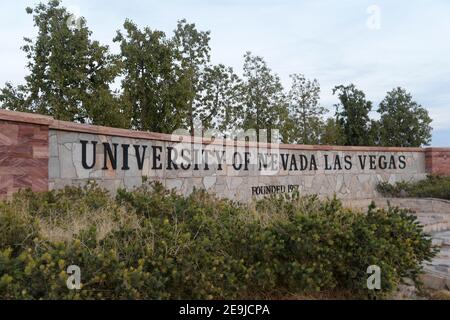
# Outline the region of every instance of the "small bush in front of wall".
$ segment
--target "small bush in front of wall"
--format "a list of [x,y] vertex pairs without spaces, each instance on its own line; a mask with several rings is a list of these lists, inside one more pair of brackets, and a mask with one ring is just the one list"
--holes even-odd
[[[12,201],[0,203],[0,298],[6,299],[248,299],[280,297],[328,292],[347,292],[354,298],[382,297],[392,292],[404,276],[416,280],[421,271],[421,262],[433,258],[434,250],[430,240],[408,212],[394,208],[384,210],[370,207],[366,215],[344,208],[338,199],[320,200],[314,196],[302,197],[297,194],[263,199],[251,205],[242,205],[231,201],[218,199],[202,191],[196,191],[186,198],[164,189],[161,185],[147,185],[130,192],[121,189],[114,198],[98,187],[72,188],[44,193],[20,192]],[[367,268],[370,264],[381,267],[381,291],[367,290]],[[68,290],[66,283],[68,277],[67,268],[71,264],[81,268],[81,290]]]
[[392,184],[386,182],[380,183],[377,187],[378,190],[382,195],[392,197],[407,197],[430,198],[437,198],[450,200],[450,177],[430,175],[426,179],[415,182],[405,182],[403,181]]

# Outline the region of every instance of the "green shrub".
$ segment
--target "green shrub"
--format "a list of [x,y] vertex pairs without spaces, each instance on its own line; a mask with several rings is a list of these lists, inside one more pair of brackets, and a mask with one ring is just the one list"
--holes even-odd
[[16,211],[8,205],[0,202],[0,249],[8,248],[15,252],[30,245],[35,237],[38,236],[38,229],[37,220],[30,216]]
[[430,175],[426,179],[415,182],[406,182],[402,181],[394,184],[390,184],[386,182],[380,183],[377,188],[379,192],[385,196],[394,197],[404,197],[435,198],[445,199],[450,200],[450,177],[446,177]]
[[[421,261],[432,259],[434,252],[431,241],[408,212],[394,208],[383,210],[370,207],[366,215],[343,208],[338,199],[320,200],[316,196],[302,197],[297,194],[266,198],[249,206],[215,198],[204,191],[196,191],[186,198],[156,185],[146,185],[131,192],[122,190],[114,198],[98,187],[72,188],[38,194],[28,191],[17,194],[13,200],[0,204],[0,298],[8,299],[252,299],[335,291],[350,292],[354,298],[382,297],[392,292],[403,277],[415,278],[421,271]],[[380,266],[382,271],[382,291],[371,291],[366,288],[367,267],[374,264]],[[66,270],[69,265],[78,265],[81,270],[82,290],[68,290],[66,284],[68,276]],[[54,229],[65,231],[55,235]],[[64,220],[69,224],[63,230]]]

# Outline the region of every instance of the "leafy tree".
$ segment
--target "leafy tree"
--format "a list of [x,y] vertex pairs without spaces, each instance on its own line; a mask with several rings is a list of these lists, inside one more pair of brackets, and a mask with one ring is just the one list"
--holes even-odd
[[370,143],[369,145],[377,146],[381,146],[382,145],[380,139],[380,131],[381,125],[380,121],[372,119],[370,121],[370,128],[368,134],[368,140]]
[[123,72],[122,89],[122,101],[131,111],[131,119],[132,127],[139,130],[148,130],[157,132],[170,133],[183,126],[186,108],[185,100],[187,99],[187,85],[183,78],[182,70],[176,66],[177,54],[173,43],[163,32],[146,28],[142,31],[129,19],[124,24],[125,34],[119,31],[113,41],[120,43]]
[[177,27],[174,33],[173,41],[177,55],[178,62],[181,68],[186,89],[186,95],[183,95],[183,100],[185,97],[186,109],[186,123],[192,135],[194,132],[194,123],[198,115],[201,105],[202,77],[203,73],[208,66],[210,61],[210,49],[209,45],[210,35],[210,31],[199,31],[194,24],[189,24],[185,19],[178,21]]
[[371,111],[372,105],[371,101],[367,101],[363,91],[357,89],[354,84],[346,86],[343,85],[337,86],[333,89],[333,94],[337,94],[340,101],[340,103],[336,105],[336,118],[337,122],[342,128],[344,137],[343,141],[345,145],[352,145],[356,146],[369,145],[374,145],[373,136],[370,124],[369,112]]
[[319,142],[324,123],[323,122],[323,115],[328,111],[319,104],[320,96],[320,86],[317,80],[314,79],[313,81],[306,79],[304,75],[298,74],[291,75],[292,85],[290,90],[287,96],[288,98],[289,118],[292,124],[290,126],[290,133],[286,139],[289,143],[310,144],[318,144]]
[[343,129],[340,125],[334,118],[328,118],[325,123],[322,129],[322,132],[320,138],[320,144],[325,145],[343,145],[345,142],[344,136]]
[[29,75],[25,77],[25,84],[15,87],[9,83],[1,90],[0,98],[3,108],[20,111],[35,112],[53,116],[57,119],[123,127],[128,125],[123,117],[115,96],[110,90],[109,86],[115,79],[118,72],[117,57],[109,53],[108,47],[100,45],[98,41],[91,41],[91,31],[87,28],[85,19],[81,18],[76,28],[71,28],[68,22],[73,16],[56,0],[52,0],[45,4],[39,4],[34,9],[30,8],[26,10],[28,14],[33,14],[34,24],[38,31],[38,35],[34,41],[30,38],[25,38],[26,43],[22,48],[28,60],[27,67],[30,71]]
[[227,133],[240,127],[239,118],[239,113],[241,110],[241,103],[240,99],[241,89],[241,81],[238,76],[234,73],[232,68],[220,64],[215,66],[207,67],[202,74],[201,93],[201,97],[198,99],[197,114],[200,119],[203,128],[208,129],[210,128],[219,130],[223,133]]
[[[0,106],[5,109],[45,114],[63,120],[168,133],[180,128],[187,129],[194,134],[194,123],[200,121],[204,129],[216,129],[226,134],[237,129],[255,129],[259,136],[260,130],[267,130],[270,139],[270,129],[280,129],[283,142],[309,144],[412,146],[428,145],[431,139],[431,120],[426,110],[413,100],[411,95],[401,88],[392,89],[379,105],[380,121],[371,120],[369,116],[373,104],[353,84],[336,86],[332,92],[338,96],[340,103],[336,105],[336,117],[324,122],[323,116],[327,110],[319,105],[320,86],[316,80],[309,80],[300,74],[291,74],[292,84],[290,90],[285,94],[279,77],[270,70],[263,58],[247,52],[244,57],[243,79],[239,78],[232,69],[221,64],[210,65],[210,31],[198,31],[195,24],[180,20],[172,38],[168,38],[163,32],[146,28],[140,30],[131,20],[126,20],[123,32],[118,31],[114,41],[120,43],[121,55],[110,54],[109,48],[92,39],[84,18],[80,19],[74,29],[69,23],[73,17],[57,0],[49,0],[47,4],[39,4],[33,9],[27,7],[27,13],[33,15],[34,25],[39,30],[35,39],[25,38],[25,45],[21,48],[26,54],[29,73],[25,78],[25,83],[17,86],[7,82],[0,90]],[[120,91],[112,91],[110,86],[119,75],[123,76]]]
[[257,131],[258,139],[260,130],[267,130],[268,136],[268,141],[271,141],[271,129],[281,129],[287,116],[287,109],[282,85],[278,76],[271,71],[262,57],[254,56],[248,51],[244,57],[243,89],[242,96],[244,108],[242,115],[243,117],[243,130],[253,129]]
[[379,106],[378,111],[381,115],[380,124],[380,133],[381,145],[386,146],[411,147],[417,147],[430,144],[432,128],[430,125],[432,121],[426,109],[412,99],[412,95],[402,88],[398,87],[388,92],[386,96]]

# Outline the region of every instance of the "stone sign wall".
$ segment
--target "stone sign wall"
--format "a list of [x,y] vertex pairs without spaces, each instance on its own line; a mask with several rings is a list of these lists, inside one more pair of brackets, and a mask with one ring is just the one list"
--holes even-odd
[[298,191],[305,194],[318,194],[322,196],[336,195],[345,199],[368,199],[377,197],[376,186],[379,181],[397,182],[423,179],[429,173],[450,174],[450,149],[354,147],[262,144],[227,141],[193,139],[186,137],[77,124],[55,120],[49,117],[6,111],[0,111],[0,197],[8,197],[21,188],[31,188],[36,191],[62,188],[68,185],[82,185],[92,180],[113,192],[119,188],[131,189],[142,184],[144,176],[148,181],[158,181],[168,188],[188,195],[195,188],[202,188],[221,196],[243,201],[271,194]]

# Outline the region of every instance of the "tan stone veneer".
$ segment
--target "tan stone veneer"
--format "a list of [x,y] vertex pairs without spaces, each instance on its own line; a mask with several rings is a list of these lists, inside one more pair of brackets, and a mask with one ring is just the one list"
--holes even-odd
[[[439,154],[432,148],[395,148],[305,145],[263,144],[213,140],[203,140],[171,135],[80,124],[55,120],[51,117],[0,110],[0,197],[5,197],[22,188],[30,187],[34,190],[41,191],[94,181],[113,192],[121,187],[130,189],[141,184],[144,176],[153,181],[159,181],[169,188],[174,188],[186,195],[196,188],[203,188],[220,196],[245,201],[268,192],[288,192],[296,190],[306,194],[316,193],[322,196],[330,196],[335,193],[343,199],[363,199],[377,197],[376,184],[381,181],[419,180],[425,177],[428,172],[435,173],[438,167],[441,174],[450,174],[449,161],[443,153],[450,153],[450,149],[439,149]],[[185,170],[178,165],[172,165],[171,149],[176,147],[181,140],[201,145],[210,155],[220,155],[225,146],[227,158],[236,151],[241,159],[250,148],[258,147],[256,156],[273,156],[279,169],[268,174],[258,170],[259,162],[238,166],[217,157],[218,162],[209,166],[191,167]],[[94,166],[88,169],[82,162],[82,140],[85,144],[88,162]],[[113,150],[117,148],[117,155],[110,159],[104,144]],[[94,147],[96,159],[93,163]],[[434,159],[435,154],[439,156],[438,160]]]

